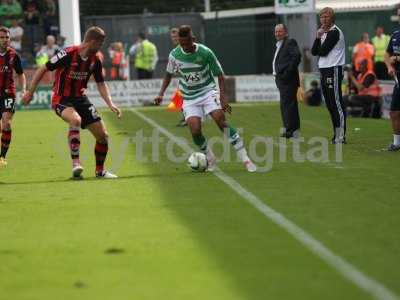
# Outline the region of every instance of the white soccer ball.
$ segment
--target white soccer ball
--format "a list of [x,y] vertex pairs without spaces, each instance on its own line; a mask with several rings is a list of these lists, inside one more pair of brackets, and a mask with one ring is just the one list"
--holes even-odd
[[204,172],[207,168],[208,163],[207,162],[207,158],[205,154],[200,152],[193,152],[188,159],[188,166],[193,170],[199,172]]

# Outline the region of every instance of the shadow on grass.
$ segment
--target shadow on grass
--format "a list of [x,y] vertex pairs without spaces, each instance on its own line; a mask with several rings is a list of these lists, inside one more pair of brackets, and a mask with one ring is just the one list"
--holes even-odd
[[[215,177],[202,174],[195,174],[189,177],[190,173],[185,172],[180,174],[176,173],[171,176],[147,176],[155,181],[161,191],[162,199],[185,227],[189,229],[203,251],[224,275],[231,285],[234,294],[241,299],[267,299],[269,294],[271,299],[287,299],[297,293],[305,293],[309,289],[310,277],[319,271],[309,267],[316,259],[309,255],[304,255],[305,250],[286,234],[266,220],[252,207]],[[143,128],[149,132],[152,128],[139,119],[132,113],[126,111],[124,117],[126,121],[122,123],[116,120],[108,113],[107,122],[117,130],[135,131]],[[148,165],[148,172],[154,172],[155,168],[162,169],[174,168],[172,164],[166,157],[165,153],[161,153],[162,157],[158,165]],[[157,112],[151,111],[147,115],[162,124],[168,122],[175,124],[177,116],[165,115],[165,119],[157,120]],[[323,284],[319,283],[320,287],[309,295],[321,295],[326,293]],[[235,168],[228,173],[248,173],[244,170]],[[178,205],[184,199],[190,199],[190,205]],[[187,284],[194,284],[189,281],[192,276],[188,273]],[[124,178],[135,178],[135,176],[128,176]],[[318,299],[312,296],[308,299]],[[174,176],[181,176],[177,180]],[[284,287],[290,285],[289,290]]]
[[68,182],[75,183],[80,182],[84,183],[85,182],[98,181],[102,180],[103,181],[117,181],[133,179],[150,178],[162,178],[175,176],[181,177],[192,176],[196,173],[189,170],[187,172],[173,173],[174,172],[167,173],[157,172],[146,174],[137,174],[121,176],[115,179],[103,179],[94,177],[85,177],[81,179],[66,178],[50,180],[25,181],[11,182],[1,182],[0,180],[0,184],[5,186],[10,185],[10,186],[15,185],[28,185],[43,184],[47,184],[70,183]]

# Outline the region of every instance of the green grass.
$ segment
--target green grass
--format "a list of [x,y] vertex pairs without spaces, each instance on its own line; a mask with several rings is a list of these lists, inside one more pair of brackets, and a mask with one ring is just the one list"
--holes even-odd
[[[86,178],[82,181],[70,181],[70,163],[66,145],[66,126],[51,111],[19,112],[15,115],[13,143],[8,157],[9,167],[0,170],[0,300],[107,299],[275,299],[311,300],[316,299],[373,299],[346,279],[266,218],[211,173],[192,173],[184,163],[174,164],[166,158],[165,143],[161,144],[159,162],[140,162],[135,159],[136,148],[132,142],[124,149],[126,139],[142,129],[145,136],[151,136],[152,127],[127,110],[122,120],[117,120],[107,111],[102,112],[110,134],[111,152],[106,164],[120,175],[119,180],[105,181],[94,179],[93,139],[86,131],[82,136],[82,154]],[[274,165],[268,173],[248,174],[238,162],[220,163],[221,169],[270,206],[307,231],[337,254],[399,295],[400,261],[400,214],[398,173],[399,153],[377,152],[390,142],[391,134],[388,120],[349,119],[348,144],[344,146],[343,163],[294,162],[289,151],[287,162],[278,162],[278,148],[274,147]],[[275,105],[236,105],[229,122],[245,130],[243,134],[248,143],[255,136],[278,137],[280,124],[279,108]],[[308,139],[313,136],[331,137],[330,121],[325,108],[301,107],[302,135]],[[191,140],[187,129],[174,127],[180,116],[161,109],[148,108],[141,111],[177,136]],[[220,134],[209,120],[205,125],[205,133],[209,138]],[[150,158],[151,148],[146,144],[144,152]],[[334,148],[329,146],[332,160]],[[217,155],[222,150],[216,147]]]

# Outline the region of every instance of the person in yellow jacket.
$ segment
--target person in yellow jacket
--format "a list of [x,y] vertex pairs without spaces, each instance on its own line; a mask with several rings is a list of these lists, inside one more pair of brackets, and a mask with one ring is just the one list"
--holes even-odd
[[130,49],[129,52],[130,55],[135,56],[135,68],[137,71],[137,79],[151,79],[158,60],[158,55],[156,46],[145,37],[147,36],[143,33],[139,33],[137,41]]
[[377,35],[372,38],[372,43],[374,47],[375,51],[374,62],[374,68],[376,75],[378,79],[389,79],[386,66],[384,60],[385,53],[390,40],[390,36],[385,34],[384,33],[384,29],[382,26],[378,26],[376,30],[376,34]]

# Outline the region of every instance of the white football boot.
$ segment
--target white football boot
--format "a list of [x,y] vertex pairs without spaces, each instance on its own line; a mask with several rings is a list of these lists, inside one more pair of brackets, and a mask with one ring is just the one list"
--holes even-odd
[[243,162],[248,172],[256,172],[257,170],[257,168],[255,164],[249,159]]
[[80,179],[83,177],[81,176],[84,169],[83,168],[80,164],[76,164],[78,165],[73,166],[72,171],[72,175],[73,179]]
[[96,173],[96,177],[98,178],[109,179],[114,179],[118,178],[118,176],[114,174],[110,173],[112,172],[106,171],[105,170],[100,173]]

